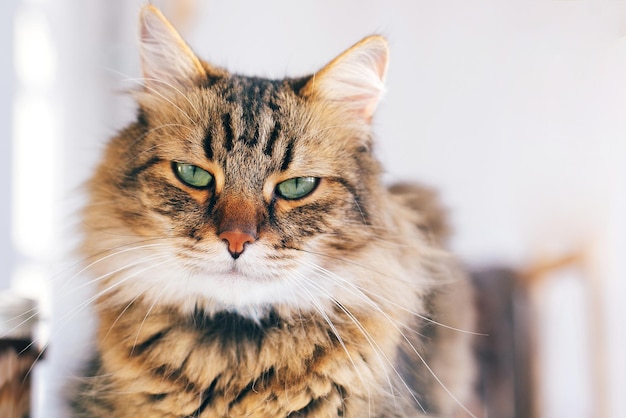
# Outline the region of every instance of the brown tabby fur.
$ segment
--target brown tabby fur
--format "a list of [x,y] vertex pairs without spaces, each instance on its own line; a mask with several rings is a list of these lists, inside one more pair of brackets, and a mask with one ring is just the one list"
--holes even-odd
[[[111,141],[90,185],[90,202],[85,211],[84,251],[98,284],[99,326],[95,359],[71,400],[76,417],[369,417],[459,416],[469,395],[473,371],[468,330],[473,326],[467,283],[449,255],[440,248],[445,225],[429,190],[404,185],[388,189],[380,184],[380,166],[372,153],[371,116],[379,96],[368,80],[363,91],[342,85],[343,66],[364,50],[360,61],[382,80],[386,66],[386,44],[381,37],[366,38],[315,75],[299,79],[270,80],[234,75],[198,60],[155,8],[147,5],[142,15],[145,88],[137,93],[138,119]],[[282,199],[275,191],[278,183],[302,175],[321,179],[315,191],[299,200]],[[209,188],[192,188],[176,178],[171,162],[191,163],[213,174],[214,182]],[[231,256],[218,233],[224,230],[249,231],[254,240],[237,259]]]

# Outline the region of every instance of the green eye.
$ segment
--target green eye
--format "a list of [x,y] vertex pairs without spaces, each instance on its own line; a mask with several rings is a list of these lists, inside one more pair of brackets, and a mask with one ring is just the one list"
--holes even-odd
[[283,181],[277,185],[276,190],[278,195],[285,199],[294,200],[302,198],[310,194],[317,186],[319,179],[314,177],[296,177]]
[[178,178],[184,183],[189,186],[197,188],[205,188],[213,182],[213,176],[209,172],[194,165],[175,162],[173,164],[173,168]]

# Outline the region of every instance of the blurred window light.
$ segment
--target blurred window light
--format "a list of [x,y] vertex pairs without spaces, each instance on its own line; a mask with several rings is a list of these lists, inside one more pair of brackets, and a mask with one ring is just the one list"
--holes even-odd
[[11,238],[19,256],[19,263],[13,275],[12,288],[26,292],[29,288],[28,296],[35,297],[43,304],[49,297],[46,287],[45,266],[56,255],[55,234],[56,198],[58,173],[60,126],[59,99],[54,90],[57,77],[58,57],[48,17],[43,7],[43,1],[21,1],[14,16],[13,59],[16,81],[13,106],[12,171],[12,225]]
[[15,246],[21,254],[31,259],[44,260],[53,248],[53,244],[55,172],[57,119],[52,104],[43,97],[21,92],[17,94],[14,106],[13,185],[13,238]]
[[14,108],[13,165],[13,241],[20,254],[34,260],[43,260],[53,247],[53,207],[55,184],[55,152],[58,147],[56,142],[58,129],[54,106],[50,92],[56,77],[57,59],[47,18],[41,9],[33,6],[24,6],[16,11],[14,31],[14,61],[17,80]]
[[25,7],[18,11],[15,16],[14,57],[15,69],[17,78],[23,87],[30,89],[40,89],[44,90],[52,86],[55,78],[57,65],[57,57],[46,16],[41,10],[31,7]]

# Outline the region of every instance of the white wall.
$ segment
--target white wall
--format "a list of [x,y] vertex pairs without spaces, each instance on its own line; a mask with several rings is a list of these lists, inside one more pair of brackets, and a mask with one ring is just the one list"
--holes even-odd
[[4,289],[9,287],[11,274],[14,264],[15,253],[12,245],[10,231],[11,223],[11,164],[12,146],[11,142],[12,128],[12,115],[14,72],[11,58],[13,54],[13,27],[12,20],[17,0],[5,0],[0,5],[0,51],[2,51],[0,62],[0,290]]
[[[605,328],[606,370],[599,374],[617,385],[608,388],[606,417],[622,417],[626,413],[617,400],[626,375],[623,357],[625,338],[621,318],[626,317],[625,243],[626,159],[626,117],[626,4],[619,2],[509,2],[337,0],[252,2],[240,1],[186,1],[157,1],[174,15],[179,4],[197,5],[197,12],[178,22],[193,48],[203,57],[237,71],[268,76],[296,75],[313,71],[366,34],[378,32],[388,36],[392,50],[387,94],[375,121],[379,136],[378,153],[386,164],[388,181],[412,179],[438,186],[449,209],[456,232],[452,248],[471,264],[498,262],[521,266],[544,256],[557,256],[579,248],[593,253],[594,279]],[[130,85],[123,79],[138,76],[135,35],[136,14],[143,1],[64,0],[28,2],[44,6],[59,50],[59,70],[55,94],[64,108],[59,118],[63,148],[57,189],[59,224],[72,226],[77,218],[66,215],[80,202],[74,190],[93,165],[104,140],[132,116],[132,106],[114,92]],[[62,327],[56,346],[79,340],[84,328]],[[56,230],[59,241],[72,240],[71,227]],[[57,292],[57,312],[63,313],[68,302]],[[8,239],[2,239],[2,254],[12,254]],[[1,225],[8,225],[7,209],[1,206]],[[52,358],[63,364],[63,351],[58,349]],[[5,178],[0,183],[2,195],[8,184]],[[3,85],[1,106],[7,101]],[[11,58],[2,56],[3,66]]]

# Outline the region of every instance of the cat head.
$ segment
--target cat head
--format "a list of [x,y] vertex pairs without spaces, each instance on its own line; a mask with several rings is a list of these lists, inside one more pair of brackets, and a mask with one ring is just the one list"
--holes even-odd
[[143,88],[135,94],[139,109],[137,119],[109,143],[104,158],[90,183],[90,202],[85,212],[85,250],[101,284],[101,303],[123,303],[140,298],[185,309],[225,310],[254,314],[276,304],[304,306],[330,299],[331,289],[315,277],[328,275],[341,260],[358,260],[379,231],[384,190],[379,183],[380,168],[371,151],[371,118],[383,92],[388,58],[387,42],[377,35],[363,39],[311,76],[276,80],[235,75],[200,60],[156,8],[147,5],[141,12],[140,49],[144,80]]

